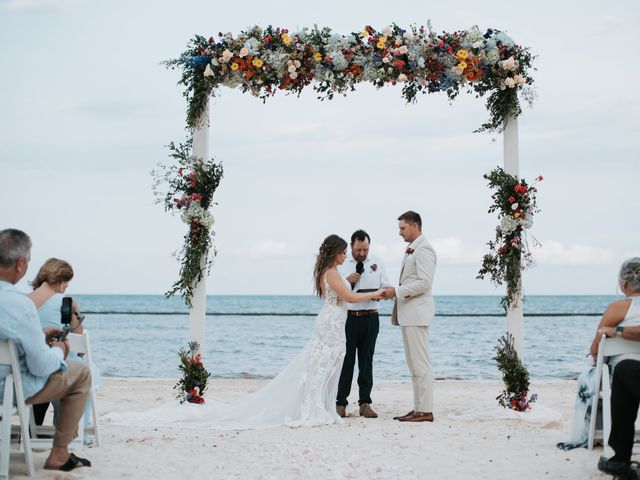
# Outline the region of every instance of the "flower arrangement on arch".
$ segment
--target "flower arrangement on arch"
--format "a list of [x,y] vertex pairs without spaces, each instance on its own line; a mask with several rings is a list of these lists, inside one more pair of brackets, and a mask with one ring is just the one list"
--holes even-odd
[[500,166],[483,176],[488,182],[490,188],[495,190],[492,196],[492,203],[488,211],[489,213],[498,212],[499,224],[496,228],[495,241],[488,241],[489,251],[483,258],[482,266],[478,273],[477,278],[482,280],[487,274],[495,285],[507,284],[506,295],[502,298],[501,303],[505,310],[514,305],[518,296],[521,292],[521,272],[533,264],[533,258],[529,248],[526,231],[533,225],[533,216],[540,211],[536,206],[537,183],[543,180],[543,176],[538,176],[534,182],[530,185],[524,180],[506,173]]
[[180,357],[180,363],[178,367],[182,373],[182,377],[173,388],[178,390],[177,399],[182,403],[186,402],[190,403],[201,404],[205,404],[204,393],[207,387],[207,381],[211,374],[205,368],[202,360],[202,356],[198,351],[200,345],[196,342],[189,342],[188,349],[181,348],[178,353]]
[[537,400],[537,393],[528,398],[529,390],[529,373],[515,351],[513,336],[508,333],[498,339],[498,344],[495,348],[496,353],[493,358],[497,363],[498,367],[502,374],[505,388],[496,399],[501,406],[520,412],[523,412],[530,409],[532,404]]
[[418,93],[445,92],[450,100],[454,99],[463,87],[477,96],[486,96],[490,119],[477,130],[501,131],[507,117],[521,114],[517,91],[522,91],[525,100],[531,103],[534,97],[532,89],[533,79],[529,73],[534,58],[527,48],[519,46],[503,32],[493,29],[481,32],[477,25],[466,31],[435,33],[430,25],[405,29],[393,24],[379,31],[370,26],[349,35],[336,34],[326,27],[290,32],[287,28],[252,27],[236,36],[227,33],[208,38],[197,36],[191,40],[186,51],[177,59],[166,62],[168,68],[182,68],[181,82],[186,88],[185,95],[188,101],[187,123],[193,127],[204,109],[209,94],[221,86],[240,89],[264,100],[280,91],[299,94],[312,82],[321,99],[332,99],[335,94],[344,94],[355,89],[356,84],[366,82],[380,88],[386,85],[402,85],[402,95],[407,102],[415,102]]
[[[178,255],[181,265],[178,279],[166,294],[168,297],[177,293],[182,295],[186,304],[190,307],[194,287],[211,265],[212,261],[208,254],[213,250],[214,255],[212,235],[213,217],[208,210],[212,203],[213,196],[218,187],[223,176],[222,164],[192,156],[192,138],[184,144],[169,143],[168,147],[171,151],[170,155],[177,163],[170,165],[160,164],[152,173],[154,177],[153,187],[159,203],[163,203],[166,210],[176,210],[181,212],[181,220],[190,227],[184,238],[183,248]],[[168,185],[165,193],[159,191],[161,183]],[[204,257],[205,261],[204,269],[201,262]]]

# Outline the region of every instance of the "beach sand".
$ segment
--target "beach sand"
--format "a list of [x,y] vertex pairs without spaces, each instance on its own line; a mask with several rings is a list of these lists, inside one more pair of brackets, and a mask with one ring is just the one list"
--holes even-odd
[[[555,443],[566,439],[575,396],[575,381],[532,382],[531,391],[539,395],[539,400],[530,414],[518,414],[496,407],[495,398],[501,390],[501,383],[496,381],[460,381],[440,380],[436,382],[434,423],[407,424],[392,420],[393,416],[403,414],[411,409],[412,390],[409,382],[377,382],[373,394],[379,419],[365,419],[357,416],[357,404],[349,405],[350,416],[341,425],[295,428],[279,427],[250,431],[225,431],[120,427],[112,425],[103,417],[107,412],[143,410],[174,399],[173,379],[125,379],[103,378],[103,386],[98,392],[99,409],[102,415],[102,446],[85,448],[80,455],[93,461],[93,467],[80,469],[69,475],[41,470],[48,452],[35,452],[36,478],[139,479],[174,479],[191,478],[214,479],[419,479],[597,479],[612,478],[598,472],[596,466],[602,447],[592,451],[581,449],[565,452],[556,448]],[[207,396],[218,400],[231,401],[264,385],[264,380],[216,380],[211,380]],[[13,453],[10,469],[11,478],[25,478],[23,458]]]

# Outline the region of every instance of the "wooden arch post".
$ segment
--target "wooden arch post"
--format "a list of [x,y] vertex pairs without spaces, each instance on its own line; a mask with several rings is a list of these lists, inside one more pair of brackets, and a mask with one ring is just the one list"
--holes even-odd
[[[505,122],[503,137],[504,172],[519,178],[519,150],[518,127],[518,121],[517,117],[510,116]],[[520,279],[520,285],[519,292],[512,306],[507,309],[507,331],[513,336],[515,349],[520,359],[523,359],[524,333],[523,308],[523,295],[522,282]]]
[[[200,347],[199,351],[203,353],[205,349],[206,331],[206,265],[208,252],[205,252],[201,261],[202,278],[194,286],[191,306],[189,310],[189,335],[190,341],[197,341]],[[192,155],[201,158],[206,161],[209,157],[209,99],[201,115],[193,129],[193,138]]]

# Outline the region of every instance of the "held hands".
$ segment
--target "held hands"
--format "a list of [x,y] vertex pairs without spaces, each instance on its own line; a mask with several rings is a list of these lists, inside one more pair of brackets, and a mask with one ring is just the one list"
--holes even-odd
[[394,287],[387,287],[383,289],[381,289],[382,291],[381,298],[384,299],[391,299],[395,297],[396,296],[395,289]]
[[385,298],[383,296],[384,292],[384,289],[381,288],[374,292],[372,292],[371,300],[378,301]]

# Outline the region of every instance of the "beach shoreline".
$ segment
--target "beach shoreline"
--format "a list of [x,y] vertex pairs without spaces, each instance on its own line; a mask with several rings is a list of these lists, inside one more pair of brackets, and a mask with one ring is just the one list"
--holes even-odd
[[[98,393],[98,403],[102,421],[103,446],[86,448],[80,453],[92,461],[93,467],[79,470],[67,475],[42,470],[46,452],[35,452],[36,478],[139,479],[174,479],[194,476],[221,479],[296,479],[300,478],[337,479],[456,478],[467,479],[587,479],[610,478],[596,470],[596,464],[603,449],[560,451],[555,444],[566,439],[575,397],[576,382],[565,380],[531,382],[531,393],[537,393],[540,399],[529,414],[516,414],[496,406],[495,398],[503,388],[499,381],[435,381],[435,423],[406,424],[391,419],[411,409],[412,392],[410,382],[377,381],[373,389],[374,407],[379,414],[379,419],[365,419],[357,416],[357,404],[352,393],[348,417],[342,424],[317,427],[275,427],[257,430],[223,431],[177,428],[137,428],[112,425],[107,418],[107,413],[140,411],[175,400],[174,379],[116,378],[105,377]],[[266,380],[212,379],[207,394],[207,398],[230,402],[265,385]],[[25,478],[22,457],[12,454],[11,478]]]

